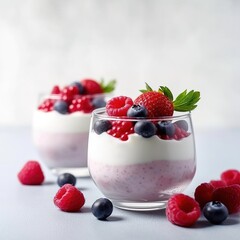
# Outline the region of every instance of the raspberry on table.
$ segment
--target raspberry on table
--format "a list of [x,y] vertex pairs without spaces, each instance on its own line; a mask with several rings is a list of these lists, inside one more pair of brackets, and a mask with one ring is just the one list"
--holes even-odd
[[195,199],[199,204],[202,209],[208,201],[209,202],[212,201],[212,197],[214,189],[214,187],[209,183],[202,183],[195,189],[194,196]]
[[53,200],[55,205],[61,210],[67,212],[76,212],[80,210],[84,204],[85,203],[85,199],[83,193],[74,186],[71,184],[65,184],[60,188],[54,197],[54,199]]
[[196,201],[192,198],[186,195],[180,193],[173,196],[169,199],[167,204],[166,211],[166,215],[169,221],[176,225],[182,226],[185,227],[189,227],[193,225],[199,218],[201,214],[201,210],[197,201]]
[[107,102],[106,107],[107,114],[110,116],[127,116],[127,113],[130,107],[132,107],[133,103],[132,99],[129,97],[123,96],[119,96],[111,99]]
[[221,180],[225,182],[227,184],[225,185],[240,184],[240,172],[238,170],[234,169],[230,169],[228,170],[227,170],[223,172],[222,172],[221,176]]
[[214,200],[212,201],[218,201],[223,203],[227,208],[229,212],[229,214],[236,213],[240,212],[240,185],[236,184],[232,184],[234,185],[223,187],[221,187],[215,190],[214,190],[212,199]]
[[44,175],[40,165],[37,161],[33,160],[29,160],[31,161],[26,162],[22,169],[20,171],[17,176],[18,176],[19,181],[24,185],[40,185],[43,183],[44,179]]

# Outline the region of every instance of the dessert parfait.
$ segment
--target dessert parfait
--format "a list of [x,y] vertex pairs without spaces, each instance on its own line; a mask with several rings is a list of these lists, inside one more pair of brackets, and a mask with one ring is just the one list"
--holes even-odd
[[85,176],[89,175],[87,167],[87,159],[88,137],[91,113],[94,109],[106,106],[106,97],[114,90],[116,81],[114,80],[106,84],[102,80],[100,83],[92,79],[82,79],[84,80],[74,82],[61,88],[57,85],[52,88],[50,94],[42,97],[38,106],[33,115],[33,137],[34,143],[40,155],[42,161],[51,169],[53,173],[58,174],[65,172],[73,173],[76,176]]
[[150,86],[146,84],[146,89],[134,100],[126,96],[122,96],[114,97],[108,101],[105,108],[98,109],[93,112],[90,131],[88,150],[88,165],[91,176],[97,186],[104,195],[112,200],[114,205],[117,207],[130,210],[152,210],[164,208],[169,197],[174,194],[181,192],[187,187],[194,177],[196,169],[195,148],[195,143],[190,111],[196,108],[196,104],[200,98],[200,93],[197,91],[184,91],[174,100],[172,92],[166,87],[160,87],[158,91],[153,91]]

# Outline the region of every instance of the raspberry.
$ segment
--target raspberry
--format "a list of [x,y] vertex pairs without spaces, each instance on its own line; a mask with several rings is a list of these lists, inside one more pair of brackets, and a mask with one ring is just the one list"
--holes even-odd
[[200,207],[203,208],[207,202],[208,202],[212,201],[212,196],[214,189],[214,187],[209,183],[202,183],[195,189],[194,196],[195,200],[199,203]]
[[92,79],[85,79],[81,81],[81,83],[83,87],[84,91],[84,94],[90,94],[88,95],[95,94],[103,93],[103,90],[100,84],[96,81]]
[[80,97],[76,99],[73,99],[70,105],[69,106],[68,112],[69,111],[71,113],[78,111],[81,111],[85,113],[89,113],[93,111],[93,107],[89,98],[85,97]]
[[134,131],[132,122],[128,121],[113,121],[111,122],[112,128],[106,132],[108,133],[108,134],[113,136],[114,137],[121,139],[123,141],[129,140],[128,139],[128,135],[134,133]]
[[56,100],[52,99],[46,99],[38,106],[38,110],[41,110],[45,112],[53,111],[53,107]]
[[51,93],[52,94],[60,94],[61,92],[61,91],[58,85],[56,85],[52,88]]
[[221,180],[225,182],[227,184],[225,185],[240,184],[240,172],[238,170],[232,169],[231,169],[224,171],[221,175]]
[[169,199],[168,202],[166,209],[166,215],[169,221],[176,225],[182,226],[184,227],[188,227],[192,225],[197,221],[200,216],[201,212],[198,202],[196,201],[192,198],[186,195],[182,194],[176,194]]
[[111,99],[107,102],[106,107],[107,114],[110,116],[127,116],[128,109],[131,107],[132,107],[133,103],[132,99],[128,97],[124,96],[119,96]]
[[175,133],[173,137],[175,140],[181,140],[181,139],[186,137],[189,136],[189,133],[183,129],[177,126],[177,124],[174,124],[175,128]]
[[25,163],[25,164],[18,174],[19,175],[17,175],[20,182],[25,185],[40,185],[43,183],[44,179],[44,175],[40,165],[37,161],[31,160]]
[[59,189],[55,196],[53,200],[55,205],[61,209],[62,211],[69,212],[76,212],[80,210],[84,204],[85,203],[85,199],[83,193],[77,189],[77,188],[70,184],[65,184]]
[[227,208],[229,212],[229,214],[234,213],[236,213],[240,211],[240,185],[236,184],[233,185],[224,187],[217,188],[219,189],[214,190],[213,195],[213,201],[218,201],[223,203]]
[[226,183],[224,181],[220,180],[212,180],[209,182],[213,187],[214,189],[218,189],[217,188],[226,186]]
[[79,91],[77,87],[75,86],[66,86],[68,87],[64,87],[62,91],[61,90],[60,99],[69,103],[74,99],[75,95],[77,95]]

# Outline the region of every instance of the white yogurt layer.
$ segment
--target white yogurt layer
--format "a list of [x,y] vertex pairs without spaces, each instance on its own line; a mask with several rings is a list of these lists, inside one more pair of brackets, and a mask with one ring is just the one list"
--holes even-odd
[[91,132],[89,137],[88,154],[88,159],[91,161],[97,161],[105,164],[116,165],[126,165],[140,163],[145,163],[156,160],[178,161],[185,160],[195,160],[195,149],[194,140],[192,134],[187,137],[180,140],[165,140],[161,139],[156,135],[149,138],[144,138],[134,133],[134,134],[129,135],[129,139],[126,141],[122,141],[119,139],[113,137],[106,133],[102,133],[101,135],[97,135],[95,132]]
[[75,112],[70,114],[61,114],[55,111],[47,112],[36,110],[33,115],[33,129],[35,130],[56,133],[54,132],[69,133],[75,133],[88,132],[90,123],[91,113],[86,114],[86,113],[79,112]]

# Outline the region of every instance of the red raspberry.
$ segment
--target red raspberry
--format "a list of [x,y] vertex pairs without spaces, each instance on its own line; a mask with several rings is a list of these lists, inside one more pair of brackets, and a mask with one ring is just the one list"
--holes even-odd
[[55,196],[53,200],[55,205],[61,209],[62,211],[69,212],[76,212],[80,210],[84,204],[85,203],[85,199],[83,193],[80,191],[74,186],[70,184],[65,184],[59,189]]
[[133,105],[133,102],[131,98],[124,96],[119,96],[111,99],[107,102],[106,107],[107,114],[110,116],[127,116],[127,112],[129,108]]
[[201,212],[198,202],[196,201],[192,198],[186,195],[182,194],[176,194],[169,199],[168,202],[166,209],[166,215],[168,219],[168,220],[174,224],[185,227],[188,227],[192,225],[197,221],[200,216]]
[[76,99],[73,99],[70,105],[69,106],[69,113],[72,113],[77,111],[81,111],[85,113],[89,113],[93,111],[94,108],[93,107],[89,98],[87,97],[80,97]]
[[129,140],[128,139],[128,135],[134,133],[134,128],[132,122],[128,121],[112,121],[112,128],[106,132],[114,137],[121,139],[123,141]]
[[37,161],[31,160],[25,163],[25,164],[18,174],[19,175],[17,175],[20,182],[25,185],[40,185],[43,183],[44,179],[44,175],[40,165]]
[[211,180],[210,183],[214,188],[215,189],[219,188],[220,187],[225,187],[226,185],[226,183],[224,181],[220,180]]
[[53,107],[56,100],[52,99],[46,99],[38,106],[38,110],[41,110],[45,112],[53,111]]
[[64,87],[62,91],[61,90],[60,99],[65,101],[69,103],[71,102],[78,93],[79,91],[77,87],[75,86],[66,86],[68,87]]
[[60,94],[61,92],[60,87],[57,85],[56,85],[52,88],[51,93],[52,94]]
[[88,95],[95,94],[103,93],[103,90],[100,84],[96,81],[92,79],[85,79],[81,81],[81,83],[84,89],[84,94],[90,94]]
[[200,207],[203,208],[207,202],[208,202],[212,201],[212,196],[214,189],[214,187],[209,183],[202,183],[195,189],[194,196],[195,200],[199,203]]
[[221,180],[225,182],[227,184],[225,185],[240,184],[240,172],[238,170],[234,169],[230,169],[225,171],[221,174]]
[[227,208],[229,212],[229,214],[234,213],[238,213],[240,210],[240,185],[236,184],[233,185],[224,187],[221,187],[217,189],[213,192],[213,201],[219,201],[223,203]]

